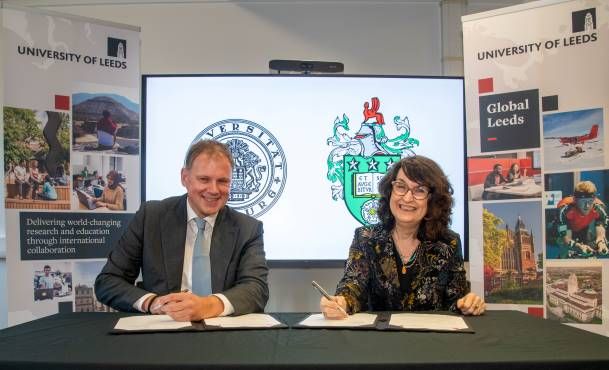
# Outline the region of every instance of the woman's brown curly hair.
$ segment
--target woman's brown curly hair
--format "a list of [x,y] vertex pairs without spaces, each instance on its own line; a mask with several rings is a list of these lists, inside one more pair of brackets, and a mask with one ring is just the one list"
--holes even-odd
[[454,202],[452,186],[443,171],[436,162],[424,156],[417,155],[403,158],[392,166],[379,183],[379,192],[381,196],[379,202],[378,215],[383,228],[389,231],[395,227],[395,220],[390,208],[390,199],[392,191],[392,183],[397,177],[398,172],[401,168],[409,179],[421,185],[427,186],[430,190],[427,207],[427,213],[419,225],[417,236],[420,240],[436,241],[446,232],[451,221],[452,209]]

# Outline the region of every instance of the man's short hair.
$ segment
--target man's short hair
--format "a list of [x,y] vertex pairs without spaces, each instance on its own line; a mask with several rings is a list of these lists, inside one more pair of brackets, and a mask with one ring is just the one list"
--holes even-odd
[[575,187],[574,192],[574,196],[579,198],[594,197],[596,193],[597,189],[594,183],[590,181],[580,181]]
[[184,169],[190,169],[195,159],[201,154],[216,155],[220,155],[225,157],[229,162],[232,169],[233,165],[233,157],[229,148],[224,144],[218,141],[214,140],[201,140],[192,144],[189,148],[186,155],[184,163]]

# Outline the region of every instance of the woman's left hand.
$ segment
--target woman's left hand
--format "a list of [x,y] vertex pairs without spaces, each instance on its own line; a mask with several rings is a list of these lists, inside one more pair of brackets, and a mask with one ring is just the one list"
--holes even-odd
[[483,314],[485,311],[485,304],[484,300],[475,294],[470,292],[465,296],[461,298],[457,301],[457,308],[465,315],[473,315],[475,316]]

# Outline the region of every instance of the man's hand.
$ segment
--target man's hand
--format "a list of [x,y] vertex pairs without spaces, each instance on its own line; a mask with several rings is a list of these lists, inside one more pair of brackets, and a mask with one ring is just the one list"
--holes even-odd
[[596,244],[597,248],[597,252],[600,254],[608,254],[609,252],[609,248],[608,248],[606,240],[600,239],[602,240],[597,240]]
[[461,298],[457,301],[457,308],[465,315],[472,315],[476,316],[484,313],[486,308],[485,303],[482,298],[481,298],[475,294],[470,292],[465,296]]
[[158,303],[159,296],[155,295],[149,297],[144,301],[143,306],[145,311],[150,313],[151,314],[163,314],[161,310],[160,311],[161,306],[163,306]]
[[[224,306],[221,300],[217,297],[212,295],[203,297],[187,292],[185,293],[172,293],[155,299],[153,303],[153,308],[158,307],[160,313],[168,315],[177,321],[199,321],[206,318],[215,317],[221,314],[224,310]],[[152,308],[151,312],[156,313]]]

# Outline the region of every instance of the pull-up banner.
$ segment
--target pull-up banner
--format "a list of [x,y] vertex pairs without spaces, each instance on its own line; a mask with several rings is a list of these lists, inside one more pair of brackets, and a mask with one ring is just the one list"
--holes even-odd
[[609,193],[609,149],[607,143],[609,112],[609,8],[607,1],[581,0],[545,0],[463,17],[465,84],[466,91],[469,207],[470,265],[473,289],[484,296],[490,308],[520,310],[609,336],[606,293],[609,287],[609,248],[607,240]]
[[8,324],[13,325],[58,312],[106,311],[110,309],[95,300],[93,284],[114,241],[119,238],[140,203],[140,163],[139,28],[32,9],[3,6],[2,11],[2,32],[4,167],[3,203],[5,208],[8,306]]

